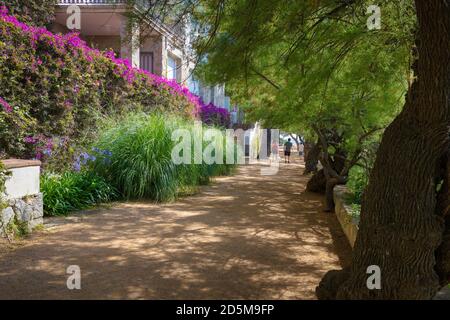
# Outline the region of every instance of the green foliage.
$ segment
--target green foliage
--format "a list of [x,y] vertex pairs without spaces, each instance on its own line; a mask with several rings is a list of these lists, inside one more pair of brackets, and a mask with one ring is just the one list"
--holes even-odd
[[108,159],[99,157],[94,164],[93,170],[101,175],[121,192],[126,199],[148,199],[160,202],[173,200],[180,194],[184,193],[191,188],[208,182],[211,176],[230,173],[231,166],[218,164],[208,165],[204,163],[200,165],[175,165],[172,160],[172,150],[175,145],[171,138],[173,130],[183,128],[190,129],[193,125],[176,118],[159,115],[133,114],[121,120],[108,123],[95,144],[95,148],[109,151],[111,155]]
[[351,195],[349,199],[347,199],[350,203],[360,205],[362,201],[362,195],[367,185],[368,185],[369,179],[368,175],[366,171],[359,167],[353,167],[350,171],[349,179],[346,186],[350,189]]
[[262,121],[265,126],[292,132],[300,132],[313,140],[317,130],[334,130],[341,139],[337,147],[351,159],[355,158],[371,144],[379,140],[383,130],[400,111],[410,78],[410,51],[414,42],[415,15],[413,2],[409,0],[395,2],[385,0],[377,3],[382,11],[382,30],[368,30],[366,23],[368,18],[367,8],[371,1],[358,1],[341,4],[334,1],[278,1],[264,0],[256,2],[249,0],[229,2],[219,11],[215,0],[203,0],[203,7],[196,11],[196,19],[210,25],[220,12],[219,23],[208,29],[211,39],[204,36],[197,41],[196,48],[205,54],[202,65],[198,68],[198,76],[209,82],[225,82],[230,93],[245,108],[248,119]]
[[5,183],[8,176],[8,172],[2,162],[0,160],[0,194],[5,192]]
[[6,208],[6,204],[4,198],[3,200],[3,195],[5,191],[5,185],[6,179],[10,176],[10,172],[8,171],[0,160],[0,212],[1,214],[2,209]]
[[68,172],[61,174],[44,173],[41,177],[41,187],[44,197],[44,211],[45,215],[50,216],[65,215],[72,211],[85,209],[97,204],[109,202],[116,199],[118,195],[117,191],[112,187],[102,178],[92,172],[87,171],[77,172]]
[[90,155],[85,154],[90,160],[79,172],[67,171],[63,174],[43,173],[41,180],[41,188],[44,195],[44,211],[47,216],[64,215],[70,212],[87,208],[100,203],[104,203],[123,198],[128,199],[147,199],[160,202],[173,200],[180,195],[192,194],[198,185],[207,184],[212,176],[230,174],[233,165],[218,164],[208,165],[204,163],[196,165],[192,164],[175,165],[172,160],[172,151],[175,142],[171,141],[173,129],[192,129],[193,124],[180,118],[164,116],[156,114],[150,115],[139,113],[117,118],[111,118],[104,120],[98,138],[91,150],[98,150]]
[[355,221],[359,221],[361,210],[361,206],[360,204],[352,203],[351,206],[351,211],[350,213],[353,218],[358,219]]
[[8,237],[17,238],[22,238],[28,235],[29,234],[28,223],[27,221],[19,221],[15,216],[13,220],[13,221],[10,222],[5,229],[5,231]]
[[127,199],[134,198],[146,198],[161,201],[170,200],[176,192],[175,166],[171,160],[172,145],[170,128],[166,125],[166,119],[159,116],[146,117],[142,116],[133,116],[101,133],[98,141],[95,145],[100,149],[110,151],[112,155],[110,162],[106,164],[102,161],[98,161],[95,170],[116,186]]
[[360,206],[362,201],[362,197],[363,193],[369,182],[370,173],[373,167],[375,161],[376,155],[378,148],[378,143],[365,143],[363,151],[361,154],[361,159],[359,162],[358,166],[354,166],[349,173],[349,178],[347,184],[348,187],[351,192],[351,197],[347,200],[351,203]]
[[[158,79],[151,79],[143,74],[131,76],[127,67],[118,63],[117,59],[88,49],[75,38],[53,35],[42,29],[36,29],[32,32],[26,32],[16,23],[6,22],[0,18],[0,98],[4,99],[11,107],[13,111],[9,112],[0,107],[0,153],[8,157],[29,158],[39,158],[45,161],[46,157],[36,144],[24,141],[26,137],[39,137],[39,142],[62,138],[69,142],[59,151],[59,155],[72,155],[73,151],[69,149],[80,140],[89,140],[94,137],[98,121],[104,117],[124,114],[139,107],[142,111],[149,112],[161,110],[190,118],[194,113],[195,106],[189,99]],[[56,163],[64,163],[66,159],[57,159]]]

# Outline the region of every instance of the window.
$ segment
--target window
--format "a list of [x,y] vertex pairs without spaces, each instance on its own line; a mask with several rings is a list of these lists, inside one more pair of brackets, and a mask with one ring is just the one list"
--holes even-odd
[[177,80],[177,64],[175,59],[169,56],[168,58],[167,67],[167,78],[170,80]]
[[149,72],[154,73],[153,66],[153,53],[151,52],[141,52],[140,55],[140,68]]

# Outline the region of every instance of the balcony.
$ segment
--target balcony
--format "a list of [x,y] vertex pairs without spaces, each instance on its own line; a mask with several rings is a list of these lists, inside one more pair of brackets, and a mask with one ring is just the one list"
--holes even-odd
[[58,4],[61,5],[101,5],[103,4],[110,5],[125,4],[129,2],[128,0],[58,0]]
[[67,24],[68,18],[71,16],[72,12],[67,12],[68,7],[73,5],[80,6],[81,14],[81,28],[80,33],[84,36],[119,36],[121,31],[121,27],[126,24],[124,15],[127,11],[126,4],[127,0],[58,0],[58,5],[55,12],[55,24],[62,27],[54,31],[64,33],[68,31],[64,29]]

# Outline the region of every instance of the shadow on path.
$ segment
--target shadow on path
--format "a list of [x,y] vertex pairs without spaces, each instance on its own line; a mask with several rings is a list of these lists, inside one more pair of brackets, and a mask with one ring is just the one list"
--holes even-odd
[[[339,268],[349,263],[351,250],[335,216],[321,211],[323,200],[321,196],[305,192],[306,177],[302,176],[301,164],[297,163],[287,166],[282,164],[279,174],[274,176],[261,176],[257,165],[241,167],[235,176],[218,178],[214,184],[202,188],[199,194],[165,205],[146,203],[125,203],[106,209],[97,209],[76,214],[57,225],[24,241],[24,245],[2,253],[0,257],[0,299],[315,299],[314,289],[326,271]],[[66,268],[70,265],[79,265],[82,273],[82,291],[69,291],[66,287]]]

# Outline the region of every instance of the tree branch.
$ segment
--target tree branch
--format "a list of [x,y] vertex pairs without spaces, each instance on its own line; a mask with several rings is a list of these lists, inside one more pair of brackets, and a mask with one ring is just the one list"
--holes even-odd
[[273,81],[260,72],[253,68],[251,68],[251,72],[252,71],[256,74],[262,78],[276,89],[279,90],[281,89],[281,87]]

